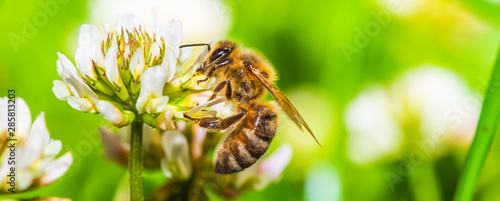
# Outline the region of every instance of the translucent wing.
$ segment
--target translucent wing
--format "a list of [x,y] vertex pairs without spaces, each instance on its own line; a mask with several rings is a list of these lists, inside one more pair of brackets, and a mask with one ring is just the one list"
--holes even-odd
[[279,105],[289,118],[303,131],[302,127],[303,125],[306,129],[318,144],[321,148],[321,145],[317,139],[316,138],[312,131],[305,121],[301,116],[297,110],[292,104],[290,101],[278,87],[267,79],[254,68],[251,66],[247,66],[247,67],[253,76],[257,77],[261,83],[262,83],[275,99],[278,103]]

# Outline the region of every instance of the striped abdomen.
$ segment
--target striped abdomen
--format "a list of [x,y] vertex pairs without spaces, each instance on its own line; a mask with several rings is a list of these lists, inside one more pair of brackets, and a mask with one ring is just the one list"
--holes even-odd
[[265,104],[254,102],[243,108],[247,110],[247,115],[245,115],[234,129],[230,133],[221,146],[217,151],[215,159],[214,171],[219,174],[228,174],[238,172],[254,164],[268,149],[272,140],[275,135],[278,123],[277,112],[272,106]]

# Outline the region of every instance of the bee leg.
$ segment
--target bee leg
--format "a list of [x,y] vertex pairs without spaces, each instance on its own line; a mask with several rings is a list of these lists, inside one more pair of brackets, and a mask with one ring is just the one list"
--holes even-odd
[[226,101],[223,97],[219,97],[213,100],[204,102],[195,107],[185,113],[189,116],[191,116],[202,110],[207,107],[211,107],[212,106]]
[[189,119],[195,122],[199,126],[206,129],[217,130],[224,130],[228,128],[232,125],[237,122],[248,113],[245,109],[241,109],[241,112],[237,114],[227,118],[212,117],[208,117],[194,118],[189,116],[185,113],[183,114],[185,118]]
[[215,88],[212,95],[208,100],[208,101],[212,100],[217,97],[217,95],[220,91],[226,87],[226,96],[227,100],[231,100],[231,94],[232,94],[230,81],[225,81],[220,83],[215,87]]
[[205,79],[199,80],[197,82],[198,85],[203,82],[205,82],[209,80],[212,76],[215,71],[216,68],[215,67],[211,69],[207,75]]
[[208,76],[204,79],[200,80],[197,81],[197,85],[201,84],[200,83],[208,81],[209,77]]
[[217,63],[216,63],[215,67],[212,67],[212,68],[207,75],[207,77],[205,79],[199,80],[197,82],[198,85],[203,82],[204,82],[208,81],[209,77],[210,79],[214,73],[216,69],[218,69],[222,67],[224,67],[231,63],[234,60],[232,59],[225,59],[227,60],[223,60]]
[[227,82],[226,87],[226,98],[228,101],[232,99],[232,89],[231,84],[228,80]]

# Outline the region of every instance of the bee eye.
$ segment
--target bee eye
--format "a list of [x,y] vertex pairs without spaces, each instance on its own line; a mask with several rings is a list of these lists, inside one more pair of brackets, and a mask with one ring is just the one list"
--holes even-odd
[[227,47],[223,47],[218,49],[216,49],[211,55],[209,59],[211,63],[212,62],[218,59],[221,59],[225,57],[230,54],[230,49],[226,48]]
[[243,62],[243,63],[245,67],[247,67],[252,66],[251,62],[246,60]]

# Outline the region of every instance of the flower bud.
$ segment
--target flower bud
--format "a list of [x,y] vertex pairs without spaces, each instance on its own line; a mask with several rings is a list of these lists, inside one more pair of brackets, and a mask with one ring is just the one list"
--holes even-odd
[[176,130],[171,130],[163,133],[162,138],[162,144],[164,152],[166,157],[161,161],[161,167],[164,174],[167,178],[172,178],[176,179],[187,180],[191,176],[192,172],[192,167],[190,155],[189,150],[189,146],[188,142],[186,138],[183,134]]
[[119,127],[121,127],[130,124],[133,120],[135,115],[132,113],[128,111],[122,111],[115,106],[109,102],[105,101],[99,101],[96,105],[96,106],[103,117],[108,120],[112,122],[114,126]]

